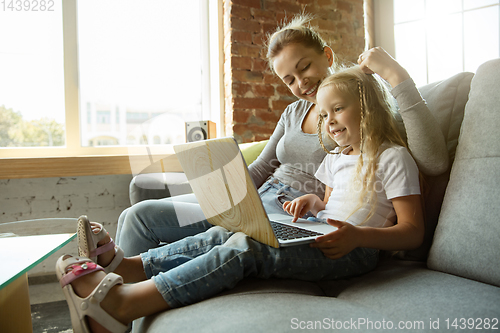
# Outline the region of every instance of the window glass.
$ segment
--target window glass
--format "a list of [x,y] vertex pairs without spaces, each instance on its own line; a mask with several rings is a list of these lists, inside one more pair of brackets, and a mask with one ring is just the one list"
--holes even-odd
[[394,30],[395,36],[395,57],[410,74],[417,85],[427,82],[427,67],[426,46],[425,35],[420,32],[425,28],[423,20],[414,22],[401,24],[396,25]]
[[[123,145],[178,143],[183,142],[185,137],[185,121],[202,119],[202,69],[200,39],[200,0],[155,0],[146,2],[115,0],[111,1],[87,0],[78,2],[78,40],[80,95],[80,107],[90,104],[91,122],[82,121],[89,117],[81,112],[81,142],[83,146],[118,144]],[[104,110],[108,110],[106,116],[100,113]]]
[[475,72],[480,64],[486,61],[500,56],[499,11],[498,0],[467,1],[437,0],[408,1],[402,0],[394,0],[394,33],[395,57],[409,72],[418,86],[446,79],[460,72],[467,71]]
[[437,16],[441,16],[445,14],[455,13],[462,10],[462,1],[452,0],[430,0],[432,1],[426,0],[426,16],[428,17]]
[[428,31],[431,32],[427,34],[428,56],[428,82],[433,82],[450,77],[462,71],[463,71],[463,49],[462,26],[462,13],[457,14],[443,15],[439,20],[430,20],[428,24]]
[[32,7],[33,2],[9,1],[0,2],[0,76],[0,147],[52,147],[65,145],[65,112],[62,21],[62,6],[60,1],[47,1],[43,7]]
[[464,8],[465,10],[477,8],[500,3],[499,2],[499,0],[463,0],[464,4]]
[[425,5],[424,0],[414,0],[410,1],[406,0],[394,0],[394,22],[399,23],[411,21],[421,19],[425,17]]
[[499,6],[492,6],[464,12],[464,64],[465,70],[475,72],[478,66],[488,60],[499,57]]

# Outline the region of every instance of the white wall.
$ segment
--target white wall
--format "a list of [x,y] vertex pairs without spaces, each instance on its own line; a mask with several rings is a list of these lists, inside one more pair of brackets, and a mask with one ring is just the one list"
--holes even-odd
[[[96,221],[104,223],[105,227],[112,237],[115,235],[118,217],[123,210],[130,206],[129,195],[129,185],[132,175],[111,175],[109,176],[95,176],[40,178],[28,179],[0,179],[0,223],[43,218],[76,218],[82,215],[87,215],[91,221]],[[30,271],[29,275],[41,275],[54,272],[54,266],[58,257],[66,253],[76,255],[77,251],[76,241],[72,242]]]

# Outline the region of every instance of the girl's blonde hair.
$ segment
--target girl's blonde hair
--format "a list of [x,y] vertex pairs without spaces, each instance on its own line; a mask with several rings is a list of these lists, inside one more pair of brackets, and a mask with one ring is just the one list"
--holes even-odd
[[[361,142],[360,147],[361,153],[357,163],[353,184],[353,188],[360,189],[358,206],[349,216],[359,209],[367,201],[371,207],[370,212],[363,222],[364,223],[372,217],[375,211],[377,202],[376,187],[377,182],[376,175],[378,158],[382,152],[380,148],[384,142],[388,142],[406,147],[405,143],[397,129],[395,115],[396,109],[394,99],[389,91],[387,83],[376,74],[370,75],[363,72],[358,65],[340,70],[326,78],[321,84],[317,91],[330,87],[336,87],[341,94],[347,95],[359,101],[361,114],[360,125]],[[326,152],[330,153],[323,144],[322,129],[323,117],[319,116],[318,135],[321,145]],[[366,172],[362,172],[366,162]]]
[[[294,16],[292,20],[288,24],[278,27],[274,33],[268,34],[266,46],[267,46],[267,58],[269,66],[274,73],[273,60],[287,46],[293,44],[299,44],[305,47],[313,49],[319,54],[323,54],[324,48],[328,46],[321,36],[309,25],[313,17],[312,15],[306,13]],[[334,65],[337,63],[334,59]]]

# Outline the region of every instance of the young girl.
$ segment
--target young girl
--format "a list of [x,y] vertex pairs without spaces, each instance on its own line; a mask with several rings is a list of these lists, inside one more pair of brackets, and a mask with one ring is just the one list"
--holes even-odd
[[[317,238],[314,244],[276,249],[258,242],[241,233],[232,233],[220,227],[214,227],[203,233],[151,250],[136,257],[122,259],[119,251],[105,251],[113,245],[102,226],[94,223],[93,228],[86,218],[80,218],[78,232],[79,246],[82,251],[96,257],[102,268],[89,259],[64,256],[59,259],[56,268],[68,302],[75,332],[86,331],[98,331],[104,327],[115,332],[126,330],[125,324],[139,317],[201,301],[235,285],[244,278],[250,276],[261,278],[290,278],[311,281],[341,279],[362,274],[374,269],[378,260],[378,249],[400,250],[418,247],[423,237],[423,225],[418,182],[418,169],[405,149],[395,129],[388,106],[376,80],[355,68],[337,74],[323,83],[318,91],[318,104],[328,132],[341,147],[327,157],[317,173],[332,188],[327,207],[312,196],[301,197],[286,205],[286,209],[291,212],[310,210],[317,212],[325,208],[324,213],[337,219],[344,215],[335,215],[336,206],[354,211],[344,221],[328,220],[339,230]],[[360,194],[359,206],[349,204],[350,193]],[[337,189],[337,175],[346,181]],[[102,270],[109,271],[115,269],[115,273],[105,274]],[[142,282],[122,285],[123,280],[127,282]],[[399,220],[397,225],[392,225],[395,217]],[[342,175],[345,169],[350,175]]]
[[[284,209],[296,219],[310,211],[319,218],[327,219],[328,223],[339,228],[337,232],[319,238],[322,242],[312,245],[324,250],[324,254],[330,258],[335,259],[345,255],[357,247],[365,247],[389,250],[416,247],[422,242],[423,230],[418,170],[397,130],[391,101],[383,83],[378,80],[377,76],[364,74],[359,67],[352,67],[329,77],[320,84],[317,98],[320,109],[320,121],[318,125],[319,139],[322,146],[322,122],[326,132],[339,146],[327,155],[316,173],[316,177],[327,185],[324,200],[309,194],[284,203]],[[397,216],[398,224],[394,226]]]
[[[268,39],[267,58],[272,71],[288,86],[290,90],[299,100],[289,105],[283,113],[269,141],[257,160],[249,166],[250,173],[268,213],[283,213],[282,203],[309,193],[324,198],[325,185],[313,176],[326,155],[316,137],[316,127],[319,114],[316,109],[317,97],[317,88],[326,76],[335,71],[336,63],[333,51],[315,30],[309,26],[310,16],[296,16],[290,23],[278,28]],[[375,72],[390,83],[393,88],[392,92],[400,107],[398,128],[403,136],[407,136],[408,145],[421,171],[426,175],[440,174],[447,168],[448,154],[443,134],[407,72],[382,49],[376,48],[367,51],[360,55],[359,63],[363,71]],[[195,218],[203,215],[193,194],[157,200],[149,200],[138,203],[123,212],[118,220],[117,242],[124,250],[127,256],[136,255],[158,246],[162,243],[170,243],[205,230],[212,226],[205,220]],[[188,220],[196,223],[187,224]]]

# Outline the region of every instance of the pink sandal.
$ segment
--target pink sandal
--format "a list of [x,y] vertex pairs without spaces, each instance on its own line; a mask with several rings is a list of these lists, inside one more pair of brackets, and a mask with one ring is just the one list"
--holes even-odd
[[[87,216],[83,215],[79,217],[78,222],[77,230],[78,248],[79,256],[89,258],[96,263],[98,255],[112,250],[115,251],[115,256],[108,266],[104,267],[104,271],[107,273],[113,272],[123,259],[124,257],[124,252],[120,247],[116,246],[113,240],[101,246],[97,245],[99,241],[103,239],[108,234],[102,225],[96,222],[89,222]],[[92,225],[99,227],[99,231],[96,234],[92,229]]]
[[[70,283],[84,275],[105,269],[86,258],[78,258],[65,255],[59,258],[56,264],[56,273],[66,298],[70,312],[73,329],[75,333],[91,333],[86,318],[89,317],[93,319],[109,331],[114,332],[124,332],[129,328],[111,316],[101,308],[100,303],[106,296],[110,289],[116,285],[123,284],[122,277],[114,273],[109,273],[98,285],[88,297],[82,298],[76,295]],[[73,269],[67,273],[66,271],[70,265]]]

